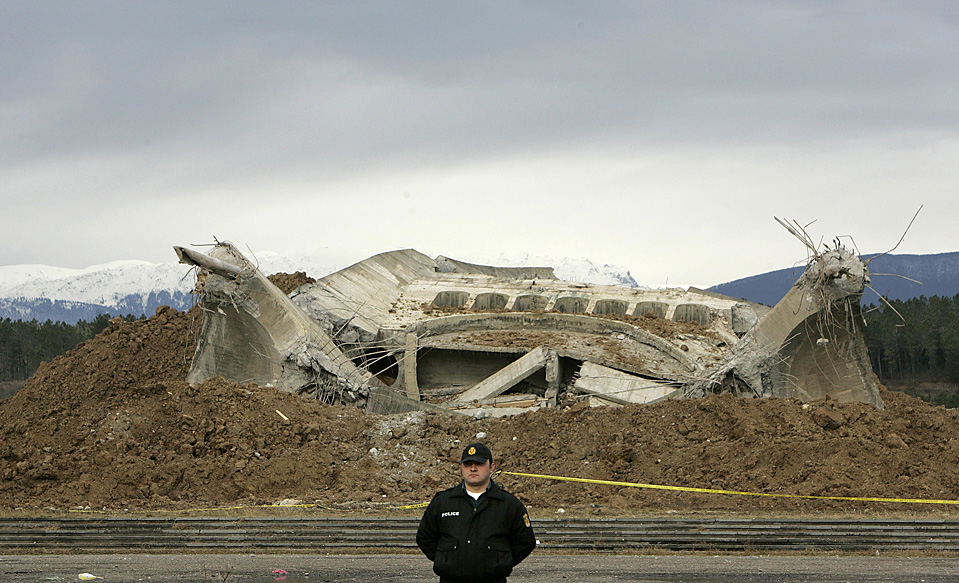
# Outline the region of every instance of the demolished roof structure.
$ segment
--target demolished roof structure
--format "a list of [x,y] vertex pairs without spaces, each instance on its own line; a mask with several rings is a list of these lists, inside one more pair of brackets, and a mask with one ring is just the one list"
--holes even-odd
[[558,405],[563,398],[587,398],[594,404],[650,403],[664,398],[691,398],[724,391],[751,397],[831,398],[883,406],[865,347],[859,303],[869,272],[856,255],[840,246],[815,253],[791,291],[773,309],[694,288],[650,290],[562,281],[547,267],[507,268],[471,264],[440,256],[434,259],[411,249],[381,253],[284,294],[230,243],[217,243],[208,254],[175,246],[180,262],[197,267],[197,289],[203,314],[197,348],[187,381],[197,383],[214,376],[255,383],[329,402],[351,404],[384,414],[432,408],[480,416],[509,414]]

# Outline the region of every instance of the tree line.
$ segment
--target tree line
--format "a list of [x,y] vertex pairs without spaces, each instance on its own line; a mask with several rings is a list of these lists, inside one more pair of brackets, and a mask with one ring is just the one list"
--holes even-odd
[[[107,327],[111,318],[110,314],[101,314],[89,322],[82,320],[73,325],[49,320],[44,322],[13,320],[9,318],[0,319],[0,382],[26,380],[38,369],[40,364],[68,351],[81,343],[94,337]],[[133,320],[134,316],[126,316],[124,319]]]
[[[920,382],[959,384],[959,295],[951,297],[921,296],[907,300],[892,300],[864,308],[866,341],[873,369],[883,384],[904,386],[907,392],[926,398],[930,397],[916,392]],[[929,399],[933,402],[951,407],[959,406],[959,393],[936,394]]]

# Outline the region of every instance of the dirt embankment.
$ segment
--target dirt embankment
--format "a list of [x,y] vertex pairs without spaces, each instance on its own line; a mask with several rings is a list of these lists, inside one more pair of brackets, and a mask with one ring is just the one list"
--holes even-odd
[[[112,510],[182,509],[301,500],[335,508],[381,508],[427,501],[436,490],[456,481],[455,461],[463,445],[484,432],[501,470],[617,481],[780,494],[959,500],[959,411],[931,407],[902,393],[884,392],[885,411],[864,404],[821,401],[807,404],[785,399],[749,400],[727,396],[615,408],[588,408],[578,405],[502,419],[473,420],[464,417],[420,413],[395,416],[371,415],[350,407],[322,405],[271,389],[214,379],[194,387],[184,382],[193,352],[199,313],[162,309],[148,321],[114,321],[102,334],[42,367],[16,395],[0,402],[0,508],[45,511],[87,507]],[[569,512],[599,515],[705,511],[954,514],[956,506],[808,500],[792,498],[706,494],[555,481],[503,475],[498,480],[528,503],[532,511],[552,515],[561,507]]]

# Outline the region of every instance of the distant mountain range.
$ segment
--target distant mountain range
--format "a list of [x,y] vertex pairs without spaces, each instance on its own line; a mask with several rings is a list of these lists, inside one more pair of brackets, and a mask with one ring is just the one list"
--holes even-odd
[[[0,317],[16,320],[60,321],[72,324],[80,320],[92,321],[99,314],[150,316],[163,304],[181,310],[189,309],[197,298],[191,294],[195,279],[190,267],[173,262],[156,264],[128,259],[81,269],[71,269],[40,265],[0,266]],[[871,262],[872,284],[876,291],[891,299],[906,299],[923,295],[952,297],[959,293],[959,252],[929,255],[884,255]],[[587,259],[557,258],[522,254],[513,256],[473,257],[456,258],[475,263],[503,266],[551,266],[558,277],[565,280],[604,285],[621,285],[643,289],[625,268],[613,265],[600,265]],[[247,254],[266,273],[305,271],[308,275],[318,278],[343,268],[365,257],[335,249],[319,248],[291,257],[273,253]],[[782,298],[801,274],[804,266],[800,265],[716,285],[708,290],[772,306]],[[862,302],[876,304],[878,300],[873,292],[867,291]],[[916,283],[895,275],[921,281]]]
[[[879,304],[877,293],[889,299],[905,300],[921,296],[937,296],[952,297],[959,294],[959,251],[939,254],[915,255],[882,255],[869,263],[872,285],[875,291],[867,290],[862,300],[863,304]],[[794,268],[782,269],[709,287],[710,291],[771,306],[775,305],[788,291],[802,273],[805,266],[801,265]],[[877,255],[862,256],[867,260]]]
[[[173,262],[156,264],[134,260],[112,262],[81,269],[72,269],[41,265],[0,266],[0,317],[15,320],[60,321],[73,324],[81,320],[91,321],[101,314],[117,315],[152,316],[160,305],[168,305],[179,310],[189,309],[197,298],[190,293],[194,286],[195,278],[190,267]],[[463,257],[464,261],[502,266],[552,266],[558,278],[586,283],[640,287],[626,269],[617,266],[597,264],[585,259],[537,257],[525,254],[516,256],[478,257]],[[305,271],[311,277],[319,278],[350,265],[366,257],[336,249],[317,248],[293,257],[272,253],[246,254],[265,273]]]

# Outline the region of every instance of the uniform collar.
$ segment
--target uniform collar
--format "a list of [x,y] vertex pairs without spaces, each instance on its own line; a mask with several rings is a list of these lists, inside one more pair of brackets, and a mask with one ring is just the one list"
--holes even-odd
[[[503,490],[491,479],[489,484],[486,490],[482,495],[494,497],[500,498],[499,493]],[[464,496],[468,496],[465,485],[465,481],[461,481],[459,487],[455,488],[456,492]]]

